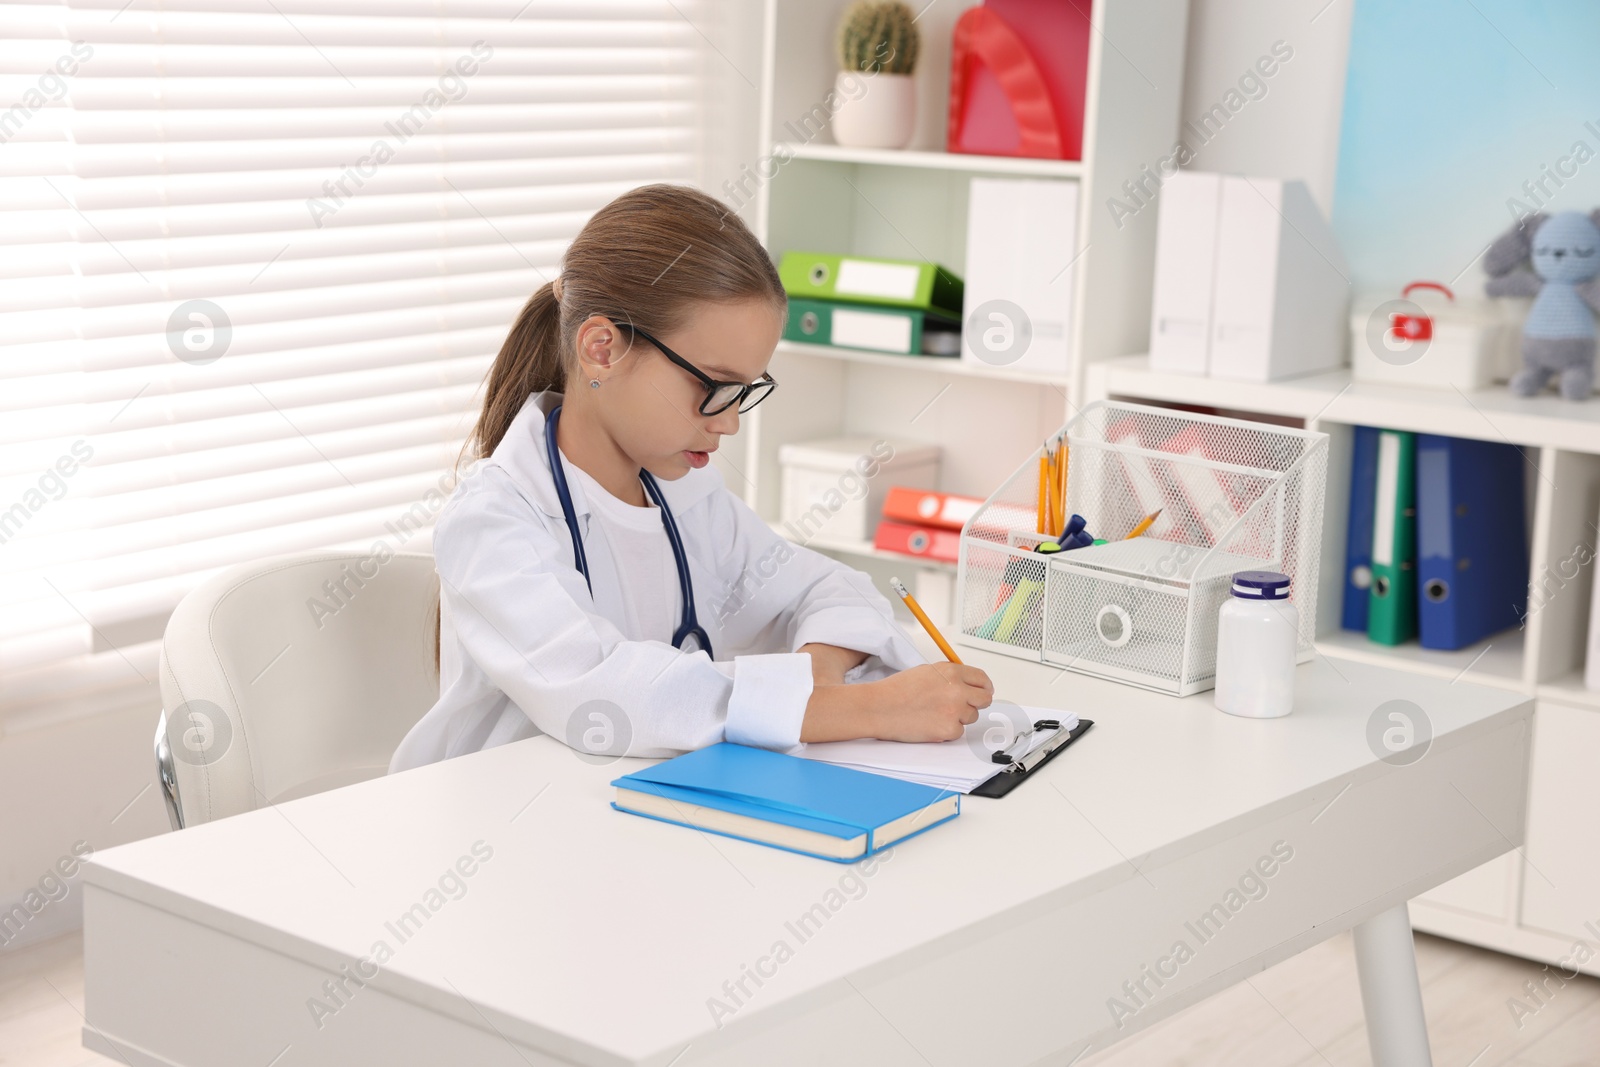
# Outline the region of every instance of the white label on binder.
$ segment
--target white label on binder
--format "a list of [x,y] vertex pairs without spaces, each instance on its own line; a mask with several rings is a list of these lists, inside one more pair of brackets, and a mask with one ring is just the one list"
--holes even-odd
[[915,297],[920,273],[918,268],[910,265],[873,262],[843,258],[840,262],[835,288],[836,295],[860,296],[909,300]]
[[943,521],[958,523],[965,525],[982,505],[982,501],[977,499],[964,499],[947,498],[944,504],[941,517]]
[[1390,565],[1394,563],[1396,511],[1400,455],[1400,439],[1397,434],[1387,432],[1380,434],[1376,491],[1372,559],[1373,565]]
[[838,346],[865,348],[900,353],[911,353],[912,321],[908,315],[859,312],[835,307],[832,313],[831,343]]

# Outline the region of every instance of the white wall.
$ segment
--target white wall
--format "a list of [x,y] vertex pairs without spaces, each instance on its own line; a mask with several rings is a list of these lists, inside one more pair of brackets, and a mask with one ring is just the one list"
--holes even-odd
[[695,13],[694,26],[710,46],[711,54],[704,60],[706,125],[698,150],[700,157],[698,184],[709,193],[731,203],[743,203],[735,213],[748,224],[754,225],[755,197],[748,183],[742,196],[736,191],[739,183],[761,168],[759,125],[765,5],[751,0],[727,0],[712,6],[701,5]]
[[33,890],[36,911],[23,920],[15,918],[0,937],[0,958],[16,947],[73,929],[81,924],[81,874],[67,881],[65,895],[47,880],[42,892],[39,885],[64,858],[70,870],[74,846],[95,851],[162,832],[168,825],[163,803],[154,784],[153,736],[159,709],[153,706],[76,719],[55,725],[0,734],[0,813],[0,921]]
[[1281,39],[1293,53],[1264,83],[1266,94],[1246,102],[1208,142],[1188,141],[1196,155],[1189,168],[1304,180],[1325,217],[1331,214],[1353,0],[1191,0],[1182,118],[1195,121],[1239,85],[1239,79]]

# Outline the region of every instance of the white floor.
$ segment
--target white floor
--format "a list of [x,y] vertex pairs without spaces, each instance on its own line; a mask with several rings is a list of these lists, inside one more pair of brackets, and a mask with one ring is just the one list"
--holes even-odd
[[[1354,1067],[1369,1064],[1351,938],[1342,934],[1106,1051],[1079,1061],[1079,1067]],[[1416,946],[1436,1067],[1593,1067],[1600,1062],[1600,980],[1582,976],[1561,986],[1542,965],[1420,934]],[[81,938],[76,935],[0,955],[0,1067],[110,1067],[116,1063],[81,1048],[83,989]],[[1547,982],[1542,1007],[1523,987],[1528,980]],[[1509,1005],[1515,997],[1537,1013],[1516,1018]]]

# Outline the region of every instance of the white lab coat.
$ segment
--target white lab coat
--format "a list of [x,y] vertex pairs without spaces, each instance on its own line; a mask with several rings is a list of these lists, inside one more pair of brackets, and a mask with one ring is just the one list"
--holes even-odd
[[544,436],[546,413],[561,401],[561,393],[545,392],[529,397],[493,454],[460,482],[438,517],[432,541],[441,585],[441,689],[438,701],[406,735],[390,762],[392,772],[547,732],[572,744],[603,710],[605,727],[625,739],[630,756],[667,756],[725,740],[780,750],[796,744],[812,685],[810,656],[794,650],[811,641],[867,652],[869,659],[846,675],[848,681],[870,681],[926,661],[894,620],[889,602],[860,571],[783,539],[727,488],[711,465],[659,485],[674,515],[689,563],[698,617],[718,659],[656,640],[629,640],[618,627],[625,613],[603,524],[591,524],[582,485],[568,470],[568,485],[584,542],[594,593],[575,566],[572,545],[549,469]]

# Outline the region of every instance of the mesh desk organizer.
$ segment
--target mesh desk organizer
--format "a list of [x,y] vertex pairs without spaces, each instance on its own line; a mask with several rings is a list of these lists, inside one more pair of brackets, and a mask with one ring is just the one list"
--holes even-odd
[[[1213,688],[1218,614],[1238,570],[1272,570],[1289,574],[1300,621],[1297,662],[1312,658],[1328,448],[1327,434],[1114,401],[1087,404],[1064,428],[1068,451],[1065,513],[1083,515],[1090,533],[1108,543],[1048,554],[1033,551],[1046,537],[1037,532],[1038,460],[1032,456],[978,509],[961,533],[957,609],[960,643],[1181,696]],[[1161,515],[1142,537],[1124,539],[1140,520],[1161,508]]]

